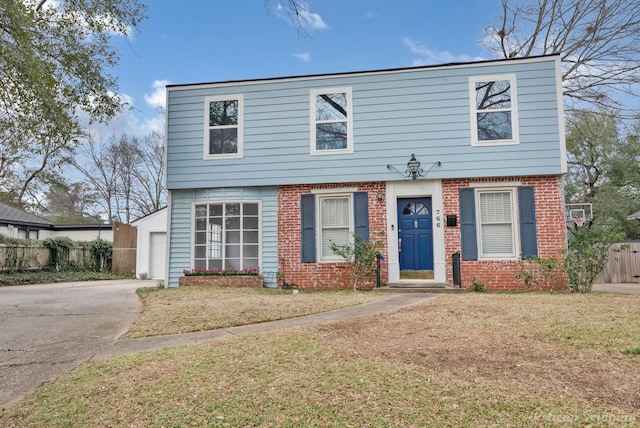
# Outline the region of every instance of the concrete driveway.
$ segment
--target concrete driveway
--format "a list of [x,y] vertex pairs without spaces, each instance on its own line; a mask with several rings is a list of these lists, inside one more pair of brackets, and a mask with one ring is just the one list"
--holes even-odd
[[135,292],[138,287],[155,286],[155,281],[119,280],[0,287],[0,409],[5,407],[41,385],[76,367],[116,341],[119,336],[126,332],[141,310],[141,304]]
[[594,284],[591,291],[600,292],[610,293],[631,294],[640,295],[640,283],[609,283],[605,284]]

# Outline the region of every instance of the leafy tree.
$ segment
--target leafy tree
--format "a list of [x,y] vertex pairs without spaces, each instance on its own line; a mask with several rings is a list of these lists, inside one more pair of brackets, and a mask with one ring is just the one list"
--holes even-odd
[[2,33],[0,40],[2,88],[0,92],[1,111],[18,118],[22,114],[42,113],[41,121],[54,124],[64,120],[74,122],[78,107],[96,121],[112,118],[122,108],[122,100],[116,95],[117,79],[108,73],[108,69],[116,65],[119,59],[117,53],[110,45],[110,38],[115,35],[128,36],[145,17],[146,7],[136,0],[59,0],[55,2],[46,0],[4,0],[0,9],[0,26]]
[[[112,36],[128,36],[145,17],[145,7],[137,0],[1,0],[0,5],[0,148],[0,177],[15,177],[14,183],[23,183],[22,188],[1,189],[6,193],[19,194],[12,197],[21,203],[29,184],[64,161],[63,153],[71,151],[81,133],[78,117],[83,114],[91,121],[106,121],[123,109],[123,101],[117,95],[117,80],[108,70],[118,63],[118,54],[110,44]],[[29,172],[21,160],[39,157],[33,164],[38,166]]]
[[96,213],[92,213],[91,209],[95,201],[89,187],[84,183],[78,183],[68,184],[59,182],[52,185],[46,197],[46,208],[53,222],[59,224],[72,224],[101,223],[102,221]]
[[21,146],[7,145],[1,145],[0,150],[0,175],[3,179],[0,183],[0,193],[6,194],[5,199],[12,199],[19,208],[24,208],[26,204],[26,199],[37,202],[44,188],[60,179],[61,168],[68,163],[73,153],[73,149],[70,143],[60,138],[43,135],[36,137],[23,134],[23,140]]
[[625,219],[629,214],[638,210],[640,206],[640,147],[637,134],[629,133],[624,136],[621,132],[621,123],[614,114],[604,114],[583,110],[572,112],[567,119],[567,152],[569,172],[565,177],[565,189],[567,202],[579,203],[588,202],[593,204],[593,224],[605,226],[620,226],[628,238],[639,237],[640,225]]
[[502,0],[502,12],[494,25],[486,27],[484,45],[502,58],[515,58],[549,54],[560,54],[562,62],[562,76],[565,99],[571,109],[589,104],[595,110],[613,111],[624,107],[620,96],[638,95],[638,84],[640,80],[640,9],[636,2],[627,0]]
[[625,137],[625,150],[614,154],[610,160],[610,187],[615,190],[618,201],[603,200],[601,205],[611,209],[611,223],[619,225],[629,239],[640,239],[640,221],[634,220],[630,221],[626,219],[630,214],[640,210],[640,119]]
[[607,180],[609,154],[618,150],[621,144],[618,134],[618,123],[614,116],[597,114],[587,110],[573,112],[567,119],[567,161],[569,170],[566,189],[568,199],[577,202],[592,202],[604,184]]

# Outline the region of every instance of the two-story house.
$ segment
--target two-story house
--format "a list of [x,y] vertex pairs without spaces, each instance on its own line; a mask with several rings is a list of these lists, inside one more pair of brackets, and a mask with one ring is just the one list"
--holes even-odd
[[373,240],[380,232],[384,233],[382,281],[393,284],[454,283],[454,259],[459,257],[462,286],[469,286],[475,277],[488,288],[512,288],[521,257],[559,257],[566,245],[561,175],[566,171],[560,56],[541,57],[355,72],[167,86],[167,186],[169,190],[168,285],[176,286],[184,268],[257,269],[263,272],[285,271],[287,281],[309,289],[348,288],[343,261],[331,251],[331,243],[348,243],[354,233]]

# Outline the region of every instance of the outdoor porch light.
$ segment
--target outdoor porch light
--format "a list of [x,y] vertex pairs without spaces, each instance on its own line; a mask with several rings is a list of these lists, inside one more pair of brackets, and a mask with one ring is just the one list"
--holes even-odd
[[415,154],[412,154],[409,161],[406,163],[407,168],[404,173],[397,168],[391,164],[387,164],[386,166],[389,171],[393,171],[409,179],[415,180],[419,178],[423,178],[436,166],[441,166],[442,162],[438,161],[434,162],[426,171],[421,168],[421,163],[415,156]]
[[415,181],[417,177],[421,177],[424,175],[424,171],[420,168],[421,162],[416,159],[415,154],[412,154],[410,159],[407,165],[407,172],[406,170],[407,177],[411,177]]

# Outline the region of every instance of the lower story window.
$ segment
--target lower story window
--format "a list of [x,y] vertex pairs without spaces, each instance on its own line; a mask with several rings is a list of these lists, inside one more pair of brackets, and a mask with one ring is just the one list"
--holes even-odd
[[505,190],[493,191],[478,191],[478,208],[480,253],[481,257],[514,257],[517,255],[516,250],[516,236],[515,219],[514,196],[512,190]]
[[259,237],[260,233],[259,206],[258,202],[217,203],[195,204],[194,231],[194,268],[207,269],[234,270],[259,269]]
[[320,260],[343,260],[340,256],[335,255],[331,249],[331,244],[343,245],[350,242],[352,233],[351,210],[352,203],[349,195],[343,196],[324,196],[319,198],[319,213],[318,217],[319,221],[320,240]]

